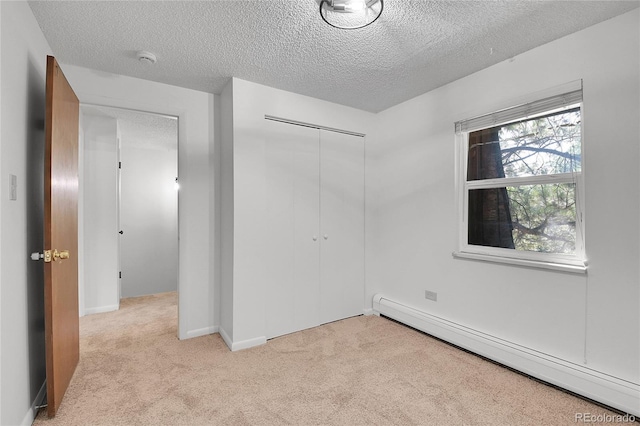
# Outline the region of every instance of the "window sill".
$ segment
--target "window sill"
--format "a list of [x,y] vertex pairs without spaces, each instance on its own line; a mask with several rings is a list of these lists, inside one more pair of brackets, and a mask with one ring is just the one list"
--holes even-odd
[[587,274],[587,265],[585,264],[580,265],[548,262],[513,258],[490,255],[464,252],[456,252],[458,251],[452,253],[454,258],[463,259],[468,259],[481,261],[485,261],[538,269],[544,269],[577,274]]

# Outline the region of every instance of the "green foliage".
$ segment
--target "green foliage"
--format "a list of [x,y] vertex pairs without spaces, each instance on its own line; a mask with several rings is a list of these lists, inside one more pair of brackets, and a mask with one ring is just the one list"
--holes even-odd
[[507,187],[513,228],[512,233],[516,250],[532,251],[550,253],[575,253],[576,225],[575,184],[546,184],[544,185],[532,185],[513,187]]
[[[576,109],[571,111],[510,124],[501,127],[499,134],[503,165],[506,177],[549,175],[568,173],[579,173],[581,169],[581,137],[580,110]],[[551,183],[546,184],[514,186],[507,188],[513,228],[513,237],[516,250],[556,253],[574,253],[576,242],[576,184]]]
[[572,111],[509,124],[501,126],[499,133],[499,141],[502,154],[502,163],[506,177],[512,177],[546,175],[565,173],[575,173],[581,171],[581,136],[580,109]]

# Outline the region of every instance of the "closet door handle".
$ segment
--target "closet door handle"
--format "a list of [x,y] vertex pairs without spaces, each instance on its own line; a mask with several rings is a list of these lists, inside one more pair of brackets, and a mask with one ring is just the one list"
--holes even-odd
[[318,239],[319,238],[315,235],[312,237],[313,241],[317,241]]
[[323,236],[324,240],[328,240],[329,237],[328,234],[324,234]]

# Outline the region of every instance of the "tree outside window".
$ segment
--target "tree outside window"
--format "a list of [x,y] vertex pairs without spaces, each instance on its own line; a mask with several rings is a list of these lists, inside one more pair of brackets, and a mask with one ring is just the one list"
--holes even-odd
[[576,177],[581,171],[581,113],[580,106],[570,109],[470,132],[468,136],[466,175],[468,204],[468,245],[510,249],[521,251],[572,255],[576,253],[577,205]]

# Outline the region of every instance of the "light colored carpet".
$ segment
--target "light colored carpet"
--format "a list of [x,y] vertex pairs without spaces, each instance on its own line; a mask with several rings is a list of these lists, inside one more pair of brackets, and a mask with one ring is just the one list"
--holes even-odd
[[532,380],[386,319],[374,316],[352,318],[271,340],[266,345],[234,353],[230,352],[218,334],[180,341],[176,338],[177,310],[175,292],[123,300],[120,311],[81,317],[81,360],[57,416],[49,420],[41,411],[34,424],[41,425],[296,425],[574,425],[576,413],[615,414],[593,404]]

